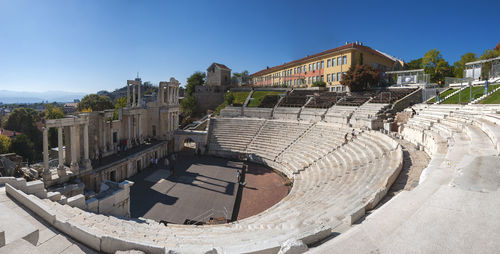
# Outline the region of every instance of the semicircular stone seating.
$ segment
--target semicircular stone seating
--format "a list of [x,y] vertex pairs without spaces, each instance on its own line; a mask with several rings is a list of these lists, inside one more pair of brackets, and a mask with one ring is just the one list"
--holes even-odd
[[[169,224],[165,226],[154,221],[141,219],[125,219],[87,212],[80,209],[47,200],[36,202],[46,212],[55,215],[54,224],[57,228],[95,249],[104,252],[113,252],[117,250],[136,249],[154,253],[165,253],[171,250],[183,253],[204,253],[214,249],[219,253],[235,253],[250,252],[277,253],[288,239],[300,240],[306,244],[311,244],[331,236],[332,232],[338,232],[364,215],[366,210],[373,208],[384,195],[401,170],[403,157],[401,148],[395,140],[379,132],[355,130],[330,123],[310,123],[295,121],[252,119],[246,118],[218,118],[210,120],[208,147],[211,154],[221,156],[234,156],[241,153],[246,154],[250,160],[269,165],[293,179],[293,186],[289,194],[275,205],[263,212],[245,219],[226,224],[197,226]],[[93,241],[89,240],[88,234],[94,236]]]
[[[363,222],[337,237],[330,240],[315,248],[311,249],[310,253],[445,253],[496,253],[500,247],[499,238],[500,216],[497,210],[500,205],[500,148],[499,144],[500,134],[500,105],[430,105],[421,104],[412,106],[416,113],[400,129],[400,136],[426,151],[431,157],[428,167],[422,172],[418,186],[410,191],[402,191],[374,212],[366,217]],[[411,115],[412,109],[405,109]]]

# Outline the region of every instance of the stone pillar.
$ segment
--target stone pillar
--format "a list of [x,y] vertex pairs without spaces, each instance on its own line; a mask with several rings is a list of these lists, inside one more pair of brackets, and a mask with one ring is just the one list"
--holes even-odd
[[105,153],[103,152],[107,151],[106,138],[106,116],[104,113],[103,118],[102,127],[101,131],[102,143],[102,149],[101,153]]
[[76,137],[77,139],[76,132],[76,126],[72,125],[74,126],[70,126],[70,132],[71,152],[71,161],[70,168],[74,173],[78,173],[79,168],[77,158]]
[[137,83],[138,96],[138,100],[137,98],[138,103],[137,104],[139,105],[136,105],[140,107],[142,106],[141,91],[141,87],[140,82],[138,85]]
[[109,129],[109,136],[110,150],[112,151],[116,150],[115,149],[113,141],[113,138],[112,123],[114,121],[110,120]]
[[43,129],[43,168],[44,166],[43,174],[43,178],[46,180],[51,180],[51,177],[49,167],[49,163],[48,144],[48,129],[49,128],[45,127]]
[[139,114],[138,117],[138,122],[139,142],[142,143],[143,141],[142,123],[142,114]]
[[135,84],[133,85],[132,86],[133,95],[132,102],[132,107],[135,107],[136,105],[136,91],[135,86],[136,88]]
[[88,131],[89,131],[88,127],[88,123],[87,123],[85,124],[84,125],[83,137],[84,141],[84,165],[86,169],[90,169],[91,168],[91,164],[89,158],[89,138]]
[[66,170],[64,164],[64,160],[63,141],[63,127],[61,126],[62,127],[58,127],[58,158],[59,161],[57,171],[59,177],[65,176],[66,174]]
[[130,147],[131,143],[131,116],[130,114],[127,116],[128,120],[128,137],[127,146]]
[[63,127],[61,126],[62,127],[58,127],[58,164],[58,168],[60,169],[64,169],[64,165],[63,144]]
[[135,114],[133,116],[134,121],[133,122],[133,137],[135,141],[137,138],[137,118]]
[[130,86],[128,82],[127,83],[127,106],[130,107]]

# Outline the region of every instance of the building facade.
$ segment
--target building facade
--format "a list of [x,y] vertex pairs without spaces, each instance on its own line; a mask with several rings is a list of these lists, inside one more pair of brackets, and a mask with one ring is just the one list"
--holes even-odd
[[393,57],[377,50],[375,50],[358,42],[353,43],[347,43],[345,45],[296,60],[287,63],[262,70],[250,75],[253,86],[270,86],[293,87],[310,87],[315,81],[324,81],[330,91],[346,91],[340,84],[343,74],[348,71],[350,67],[359,64],[363,64],[371,66],[381,71],[397,70],[402,69],[404,63]]

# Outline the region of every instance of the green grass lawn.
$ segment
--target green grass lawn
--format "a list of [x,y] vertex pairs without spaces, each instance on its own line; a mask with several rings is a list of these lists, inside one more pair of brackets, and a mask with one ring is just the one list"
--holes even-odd
[[[458,88],[451,88],[453,89],[449,89],[445,91],[440,94],[440,98],[442,99],[449,95],[450,94],[458,90]],[[432,99],[427,102],[429,103],[433,103],[437,102],[437,101],[436,97],[433,97]]]
[[[461,100],[462,104],[471,102],[470,93],[470,88],[467,88],[449,98],[445,101],[441,103],[444,104],[458,104],[459,102],[459,94],[461,94]],[[484,91],[484,86],[475,86],[477,87],[472,87],[472,100],[476,99],[482,96]],[[495,84],[497,85],[490,85],[488,86],[488,90],[489,92],[500,86],[500,84]]]
[[[500,104],[500,90],[492,94],[486,97],[486,98],[479,102],[481,104]],[[497,84],[496,86],[498,86]]]
[[242,105],[243,105],[250,92],[249,91],[247,92],[233,92],[234,98],[233,104]]
[[250,107],[258,107],[260,104],[263,98],[267,95],[277,95],[282,94],[285,92],[283,91],[254,91],[250,100],[247,106]]

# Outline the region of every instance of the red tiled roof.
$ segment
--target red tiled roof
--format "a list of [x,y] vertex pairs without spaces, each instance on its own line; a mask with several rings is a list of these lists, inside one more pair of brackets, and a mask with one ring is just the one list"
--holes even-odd
[[336,48],[331,49],[312,55],[280,65],[265,69],[259,71],[250,75],[251,76],[249,77],[262,75],[267,73],[276,71],[277,70],[285,67],[303,62],[310,59],[314,58],[331,53],[351,48],[354,48],[362,50],[366,52],[369,52],[388,59],[392,61],[394,61],[392,59],[377,51],[367,46],[361,45],[354,43],[350,43]]
[[8,137],[11,138],[15,136],[22,134],[19,132],[8,130],[1,128],[0,129],[0,135],[3,135]]
[[224,69],[230,70],[230,68],[229,68],[223,64],[215,63],[213,63],[219,67],[219,68]]

